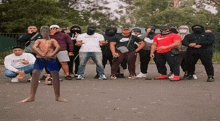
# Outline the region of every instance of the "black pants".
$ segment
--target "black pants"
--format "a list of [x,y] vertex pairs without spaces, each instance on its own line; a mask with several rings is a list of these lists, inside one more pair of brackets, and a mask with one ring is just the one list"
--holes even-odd
[[[76,75],[78,71],[79,61],[79,56],[76,56],[79,54],[74,54],[74,56],[69,56],[70,60],[71,61],[67,62],[69,67],[69,72],[72,73],[73,73],[73,67],[74,69],[73,64],[75,63],[75,71],[74,71]],[[74,60],[75,58],[75,61]]]
[[142,73],[145,74],[146,74],[148,69],[148,65],[150,61],[151,57],[150,59],[150,50],[141,50],[139,51],[140,59],[140,68]]
[[187,71],[187,65],[188,67],[186,57],[186,52],[184,51],[180,51],[180,55],[179,53],[178,58],[177,60],[181,67],[184,73],[185,72]]
[[162,53],[156,53],[155,57],[155,61],[157,66],[158,72],[159,73],[163,75],[167,75],[167,69],[165,65],[167,61],[169,65],[175,76],[179,76],[180,73],[179,64],[177,61],[177,57],[179,56],[174,55],[169,51],[170,52]]
[[108,60],[110,64],[111,67],[112,65],[113,57],[111,53],[109,54],[103,54],[103,58],[102,63],[104,67],[104,69],[107,63]]
[[195,65],[199,59],[200,59],[205,68],[206,72],[208,76],[214,76],[214,68],[212,63],[212,59],[213,53],[211,52],[207,52],[195,53],[187,52],[187,56],[188,72],[189,75],[193,75],[195,70]]

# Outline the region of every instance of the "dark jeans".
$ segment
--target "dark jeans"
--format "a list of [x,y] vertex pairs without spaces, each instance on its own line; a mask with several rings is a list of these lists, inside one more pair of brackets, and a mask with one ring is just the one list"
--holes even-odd
[[140,68],[142,73],[145,74],[146,74],[148,69],[148,65],[150,61],[151,57],[150,56],[150,50],[141,50],[139,51],[140,59]]
[[[75,72],[74,70],[75,74],[77,74],[79,63],[79,56],[77,56],[78,54],[75,55],[74,53],[74,56],[69,56],[70,60],[71,61],[67,62],[69,67],[69,72],[72,73],[73,73],[73,67],[74,69],[73,64],[75,63]],[[74,60],[75,58],[75,61]]]
[[177,61],[177,57],[179,56],[174,55],[169,51],[170,52],[162,53],[156,53],[155,57],[155,61],[157,66],[158,72],[163,75],[167,75],[167,70],[166,66],[165,65],[167,61],[169,65],[175,76],[179,76],[180,73],[179,64]]
[[180,55],[179,53],[178,58],[177,60],[183,71],[186,72],[187,70],[187,65],[188,67],[186,60],[187,62],[186,57],[186,51],[180,51]]
[[212,52],[206,53],[207,52],[199,53],[193,53],[187,52],[188,69],[188,73],[189,75],[193,75],[195,70],[195,65],[199,59],[200,59],[205,68],[207,75],[214,76],[214,68],[212,62],[212,58],[213,54]]
[[112,63],[113,57],[111,53],[109,54],[103,54],[103,57],[102,62],[105,69],[105,65],[107,64],[107,61],[109,61],[111,67],[112,65]]
[[130,74],[135,75],[135,65],[136,57],[136,53],[134,50],[133,52],[121,53],[119,53],[119,57],[118,58],[113,60],[113,63],[111,69],[111,73],[112,75],[116,75],[117,73],[118,68],[119,70],[119,65],[121,64],[124,59],[126,59],[128,64],[128,69]]

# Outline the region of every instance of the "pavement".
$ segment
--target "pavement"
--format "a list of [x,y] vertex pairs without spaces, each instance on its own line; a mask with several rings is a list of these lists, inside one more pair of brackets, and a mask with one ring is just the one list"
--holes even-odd
[[[28,97],[30,92],[30,83],[25,81],[31,76],[28,75],[18,83],[12,83],[9,78],[6,77],[2,74],[5,69],[3,65],[0,65],[0,121],[220,121],[220,64],[214,64],[215,72],[215,82],[206,82],[207,77],[203,65],[199,64],[196,65],[196,72],[198,79],[196,80],[183,80],[176,82],[172,82],[168,80],[162,80],[128,79],[128,70],[125,73],[126,78],[114,80],[104,80],[92,79],[95,75],[95,65],[93,64],[86,65],[85,80],[65,80],[61,82],[61,97],[68,100],[66,103],[56,102],[52,86],[48,86],[42,80],[39,86],[37,92],[35,101],[28,103],[18,103],[22,100]],[[156,68],[155,64],[149,64],[148,77],[152,78],[159,75]],[[110,77],[110,66],[107,64],[105,71],[107,77]],[[64,79],[64,74],[62,70],[60,72],[60,78]],[[140,73],[139,66],[138,65],[135,72]],[[181,71],[181,76],[184,74]]]

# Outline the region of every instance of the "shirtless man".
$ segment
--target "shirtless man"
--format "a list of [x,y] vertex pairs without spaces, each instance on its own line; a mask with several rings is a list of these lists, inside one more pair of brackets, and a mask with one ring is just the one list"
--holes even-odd
[[43,36],[43,39],[38,39],[34,44],[32,50],[37,54],[36,58],[37,58],[35,63],[32,77],[31,89],[30,93],[30,97],[27,98],[21,101],[21,103],[30,102],[35,100],[35,96],[38,85],[38,82],[40,74],[42,70],[46,65],[52,76],[53,80],[52,84],[54,89],[55,95],[55,100],[58,101],[63,102],[67,102],[67,100],[62,99],[60,96],[60,90],[59,73],[58,74],[59,69],[58,66],[56,62],[56,54],[59,52],[60,48],[59,44],[58,43],[55,39],[50,39],[49,36],[50,32],[50,28],[46,26],[42,26],[40,31],[42,36]]

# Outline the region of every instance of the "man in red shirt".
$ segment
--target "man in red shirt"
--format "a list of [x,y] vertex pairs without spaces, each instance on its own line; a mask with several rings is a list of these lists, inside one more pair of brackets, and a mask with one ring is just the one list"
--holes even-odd
[[[154,58],[155,56],[155,60],[157,67],[158,71],[161,75],[159,77],[155,77],[155,79],[166,79],[168,78],[166,65],[165,67],[165,65],[167,61],[171,69],[174,73],[174,77],[170,80],[173,81],[179,81],[180,79],[179,75],[180,73],[179,65],[177,61],[178,53],[178,45],[180,45],[182,40],[181,36],[178,35],[174,33],[170,33],[170,28],[167,26],[161,26],[161,30],[160,28],[161,34],[156,35],[153,39],[153,43],[151,47],[151,55],[150,53],[151,58]],[[156,55],[155,53],[156,50]]]

